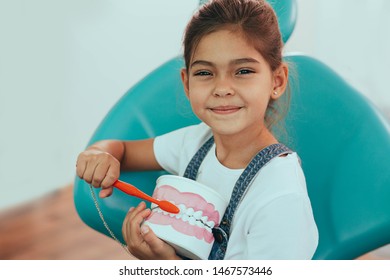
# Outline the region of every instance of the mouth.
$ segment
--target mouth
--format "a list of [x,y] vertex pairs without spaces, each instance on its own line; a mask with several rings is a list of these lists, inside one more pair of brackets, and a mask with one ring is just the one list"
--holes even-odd
[[204,240],[208,243],[212,243],[214,239],[212,232],[212,228],[218,224],[220,216],[219,212],[215,210],[214,204],[209,203],[202,197],[200,195],[188,192],[181,192],[169,185],[163,185],[156,189],[153,197],[162,200],[167,200],[175,204],[180,208],[180,212],[178,214],[174,214],[166,212],[157,207],[153,209],[151,214],[146,220],[150,223],[161,225],[171,226],[177,231],[183,234],[194,237],[200,240]]
[[217,114],[224,115],[235,113],[239,111],[239,110],[243,108],[244,107],[239,106],[228,105],[224,106],[220,106],[210,107],[208,109],[212,111],[212,112]]

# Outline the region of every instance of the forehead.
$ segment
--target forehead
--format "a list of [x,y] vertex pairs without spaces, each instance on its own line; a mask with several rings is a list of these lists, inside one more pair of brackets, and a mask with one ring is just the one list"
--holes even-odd
[[215,31],[202,37],[197,46],[194,50],[191,61],[199,59],[210,60],[218,60],[239,58],[246,57],[251,57],[263,60],[261,53],[256,49],[254,44],[247,38],[243,32],[237,29],[226,28]]

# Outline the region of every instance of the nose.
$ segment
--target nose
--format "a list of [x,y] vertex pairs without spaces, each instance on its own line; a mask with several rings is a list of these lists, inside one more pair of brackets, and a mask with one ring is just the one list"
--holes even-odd
[[234,92],[231,81],[226,77],[220,77],[216,79],[215,89],[214,87],[213,95],[216,97],[223,97],[231,95],[234,95]]

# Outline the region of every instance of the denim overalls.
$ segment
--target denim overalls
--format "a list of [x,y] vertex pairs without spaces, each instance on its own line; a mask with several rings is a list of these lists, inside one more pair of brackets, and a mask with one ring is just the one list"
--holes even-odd
[[[235,185],[228,205],[223,217],[219,226],[213,228],[213,233],[215,240],[211,252],[209,256],[209,260],[220,260],[224,259],[229,239],[231,223],[236,209],[243,198],[251,183],[253,178],[262,167],[273,158],[285,154],[292,153],[291,150],[282,144],[273,144],[268,146],[259,152],[251,161],[240,176]],[[203,160],[214,143],[214,138],[212,137],[207,141],[206,141],[193,157],[189,163],[183,176],[190,179],[195,180],[200,166]]]

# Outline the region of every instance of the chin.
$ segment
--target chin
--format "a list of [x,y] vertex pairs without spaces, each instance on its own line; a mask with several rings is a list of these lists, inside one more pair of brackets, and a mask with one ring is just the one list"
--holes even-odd
[[232,120],[228,121],[224,120],[223,121],[215,120],[207,120],[203,121],[212,129],[214,135],[228,136],[245,135],[257,134],[264,129],[264,124],[259,122],[254,122],[250,123],[237,120]]
[[223,125],[217,124],[219,125],[209,125],[211,128],[214,134],[223,135],[223,136],[236,135],[240,133],[243,129],[243,127],[238,126],[227,123]]

